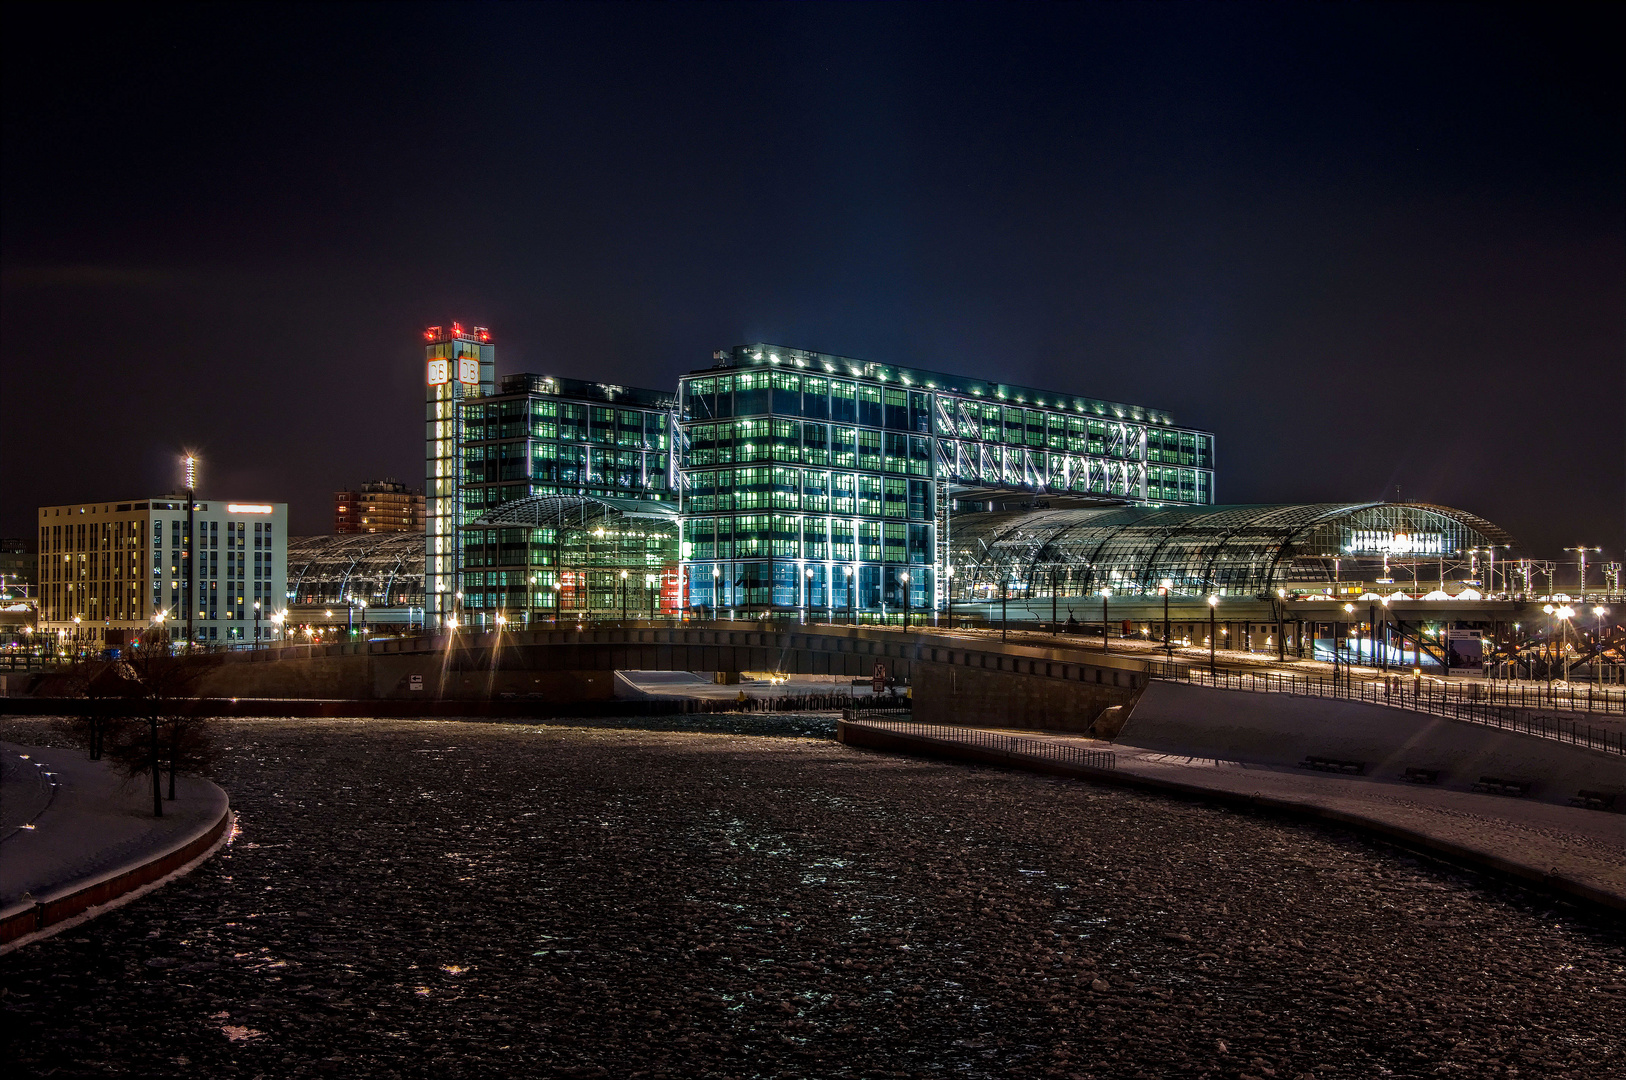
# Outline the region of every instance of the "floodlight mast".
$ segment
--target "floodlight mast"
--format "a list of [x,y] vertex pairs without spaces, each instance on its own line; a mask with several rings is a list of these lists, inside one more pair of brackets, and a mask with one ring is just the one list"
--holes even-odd
[[184,487],[187,503],[187,533],[182,550],[182,558],[185,569],[185,588],[187,647],[189,651],[193,647],[194,635],[193,618],[196,601],[194,575],[196,543],[195,534],[196,485],[198,460],[192,452],[187,451],[182,459]]

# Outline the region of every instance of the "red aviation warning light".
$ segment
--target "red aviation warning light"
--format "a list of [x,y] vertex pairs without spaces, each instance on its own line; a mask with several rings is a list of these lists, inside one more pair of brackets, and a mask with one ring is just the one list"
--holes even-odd
[[492,342],[492,334],[488,327],[476,326],[466,330],[460,322],[452,322],[449,327],[438,325],[426,327],[423,332],[423,337],[426,343],[443,343],[455,340],[472,341],[487,344]]

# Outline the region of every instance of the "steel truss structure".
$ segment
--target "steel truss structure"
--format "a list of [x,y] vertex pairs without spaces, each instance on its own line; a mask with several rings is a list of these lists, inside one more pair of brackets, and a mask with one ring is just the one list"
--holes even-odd
[[1109,588],[1114,595],[1156,595],[1165,581],[1174,595],[1263,595],[1278,589],[1322,591],[1340,581],[1376,581],[1383,570],[1407,559],[1454,566],[1460,553],[1493,546],[1515,552],[1518,544],[1502,529],[1479,517],[1449,507],[1375,502],[1350,504],[1250,505],[1204,507],[1117,507],[1006,511],[957,515],[950,545],[953,595],[957,601],[987,601],[1057,595],[1088,596]]

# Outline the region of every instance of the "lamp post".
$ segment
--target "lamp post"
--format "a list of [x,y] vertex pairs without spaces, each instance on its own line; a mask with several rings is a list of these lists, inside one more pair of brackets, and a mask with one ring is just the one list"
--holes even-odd
[[622,612],[622,622],[625,623],[628,617],[628,605],[627,590],[628,572],[625,568],[620,571],[621,586]]
[[846,580],[846,588],[849,604],[850,622],[856,626],[856,590],[853,567],[849,565],[843,567]]
[[1592,610],[1595,617],[1595,634],[1593,656],[1591,663],[1591,681],[1596,685],[1599,681],[1599,668],[1602,662],[1601,633],[1601,621],[1603,616],[1608,613],[1608,609],[1600,605],[1595,605]]
[[[1354,610],[1354,605],[1346,602],[1343,606],[1346,616],[1346,622],[1339,625],[1345,627],[1345,637],[1347,642],[1348,633],[1347,628],[1348,624],[1347,620]],[[1336,658],[1338,647],[1337,633],[1335,629],[1334,648]],[[1345,665],[1345,676],[1347,681],[1349,675],[1349,669],[1350,665]]]
[[1058,576],[1057,567],[1053,565],[1051,569],[1052,620],[1052,630],[1053,636],[1059,633],[1058,622],[1059,613],[1058,608],[1057,583]]
[[648,596],[651,622],[655,619],[658,614],[655,589],[657,578],[653,573],[646,573],[645,578],[646,593]]
[[903,595],[903,604],[904,612],[903,627],[907,632],[910,622],[910,604],[911,600],[909,584],[910,578],[907,570],[899,572],[899,580]]
[[1383,620],[1383,632],[1379,644],[1383,651],[1380,663],[1381,669],[1386,672],[1389,666],[1387,654],[1388,632],[1389,625],[1388,618],[1388,606],[1390,602],[1388,597],[1383,597],[1380,602],[1384,609]]
[[1216,611],[1219,600],[1216,595],[1210,595],[1207,601],[1210,611],[1210,632],[1209,636],[1210,652],[1210,672],[1211,676],[1216,674],[1215,656],[1216,652]]
[[260,644],[261,634],[261,602],[257,599],[253,604],[255,631],[255,641],[254,648],[258,649]]
[[277,636],[279,640],[286,617],[286,611],[272,613],[271,618],[274,625],[273,634]]
[[1162,595],[1164,612],[1163,623],[1163,644],[1167,659],[1172,657],[1172,645],[1170,635],[1169,604],[1169,598],[1173,583],[1171,578],[1163,578],[1160,584],[1159,591]]
[[811,586],[815,571],[810,567],[805,567],[803,573],[803,585],[802,624],[806,624],[811,602]]
[[1574,609],[1566,605],[1561,605],[1555,613],[1560,622],[1560,654],[1563,659],[1564,683],[1569,684],[1569,657],[1567,647],[1567,635],[1568,621],[1574,614]]
[[364,598],[357,601],[359,607],[361,612],[361,621],[360,632],[365,640],[368,633],[367,618],[366,614],[368,603]]
[[1103,654],[1110,652],[1110,627],[1108,609],[1109,600],[1111,593],[1111,588],[1104,588],[1099,591],[1103,602]]
[[712,599],[712,617],[714,621],[717,617],[717,612],[719,605],[719,596],[721,573],[720,568],[714,565],[712,569],[713,586]]
[[[1543,612],[1550,616],[1550,626],[1552,631],[1556,633],[1557,627],[1556,613],[1557,609],[1553,604],[1549,603],[1543,606]],[[1552,659],[1549,655],[1545,657],[1546,679],[1550,691],[1552,679]]]
[[1002,568],[1001,572],[1002,634],[1002,642],[1008,640],[1008,571]]
[[945,592],[946,613],[949,631],[953,631],[952,614],[952,580],[954,572],[951,564],[944,569],[945,579]]
[[562,590],[561,583],[556,582],[551,584],[550,588],[552,592],[555,610],[553,620],[555,626],[557,626],[561,615],[562,599]]

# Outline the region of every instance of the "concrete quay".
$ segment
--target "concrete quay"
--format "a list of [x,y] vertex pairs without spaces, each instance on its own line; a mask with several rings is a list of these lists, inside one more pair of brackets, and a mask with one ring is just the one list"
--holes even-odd
[[106,763],[89,761],[80,750],[0,743],[0,804],[4,805],[0,836],[0,952],[9,951],[84,914],[124,898],[200,861],[226,837],[232,819],[226,794],[219,786],[197,777],[177,776],[177,799],[165,802],[163,818],[152,817],[150,788],[144,778],[127,780]]
[[928,725],[893,719],[842,720],[837,739],[848,745],[988,763],[1193,798],[1256,807],[1343,824],[1417,850],[1609,909],[1626,912],[1626,815],[1526,799],[1407,782],[1387,772],[1361,776],[1327,774],[1280,764],[1134,744],[1134,716],[1116,742],[1063,732]]

